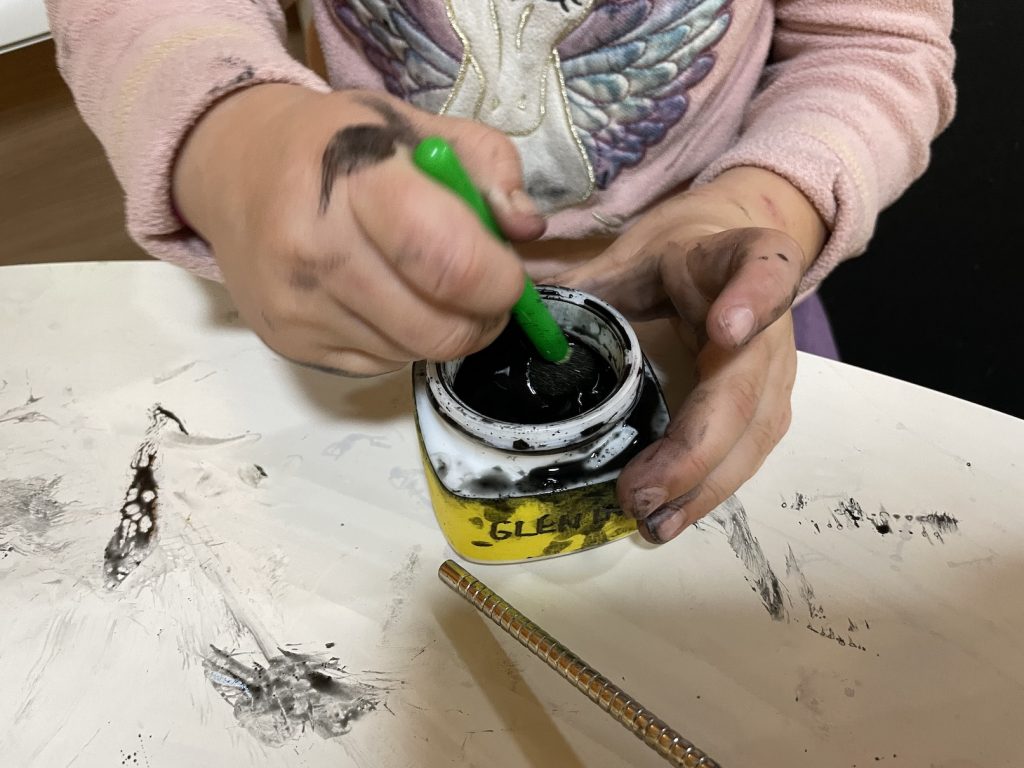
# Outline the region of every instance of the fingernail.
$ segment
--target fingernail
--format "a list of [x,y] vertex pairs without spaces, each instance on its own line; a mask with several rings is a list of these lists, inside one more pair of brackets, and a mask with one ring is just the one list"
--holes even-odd
[[512,208],[518,213],[527,216],[540,216],[539,211],[531,197],[523,189],[516,189],[511,192],[509,197]]
[[481,186],[480,191],[491,211],[495,213],[508,212],[511,208],[511,204],[508,196],[505,191],[500,188],[482,188]]
[[726,333],[733,341],[737,345],[743,344],[749,337],[754,329],[756,320],[754,314],[748,307],[732,307],[724,312],[721,323]]
[[633,493],[631,516],[639,520],[645,519],[648,515],[661,506],[668,500],[668,495],[666,489],[659,487],[648,487],[636,491]]
[[657,544],[662,544],[676,537],[681,531],[687,527],[687,516],[685,511],[681,506],[671,505],[658,510],[650,514],[645,520],[640,523],[646,530],[650,539]]

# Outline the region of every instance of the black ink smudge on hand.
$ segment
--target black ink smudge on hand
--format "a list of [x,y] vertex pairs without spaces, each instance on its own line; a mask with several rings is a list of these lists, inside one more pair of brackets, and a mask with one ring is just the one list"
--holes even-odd
[[157,404],[150,410],[150,422],[145,438],[138,448],[131,462],[133,476],[120,511],[121,519],[104,551],[104,571],[106,587],[110,589],[116,588],[149,554],[156,540],[158,497],[159,491],[155,470],[158,459],[158,439],[161,429],[168,421],[173,422],[184,435],[189,434],[181,420],[172,412]]
[[400,143],[412,149],[418,141],[418,136],[409,122],[389,104],[381,99],[370,96],[363,96],[357,99],[360,103],[376,112],[384,120],[384,125],[370,124],[360,124],[347,127],[335,133],[327,145],[322,156],[319,213],[323,216],[328,209],[335,181],[339,175],[349,175],[364,168],[373,166],[393,156]]

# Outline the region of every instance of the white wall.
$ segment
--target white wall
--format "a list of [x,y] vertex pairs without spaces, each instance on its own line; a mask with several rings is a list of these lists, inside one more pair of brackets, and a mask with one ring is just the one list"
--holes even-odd
[[46,38],[50,35],[43,0],[0,0],[0,53],[8,51]]

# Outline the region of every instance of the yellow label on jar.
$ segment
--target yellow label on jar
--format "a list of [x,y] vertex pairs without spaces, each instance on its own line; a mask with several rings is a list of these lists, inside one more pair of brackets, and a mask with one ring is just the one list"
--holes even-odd
[[442,484],[424,451],[422,455],[429,492],[437,520],[448,542],[459,555],[469,560],[481,562],[511,562],[566,554],[593,547],[625,537],[636,530],[636,522],[623,514],[615,498],[615,480],[610,480],[583,487],[531,496],[495,498],[474,498],[454,494]]

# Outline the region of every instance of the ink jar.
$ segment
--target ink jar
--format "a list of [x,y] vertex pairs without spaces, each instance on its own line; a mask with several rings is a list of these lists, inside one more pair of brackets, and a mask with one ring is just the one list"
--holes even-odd
[[465,358],[447,362],[417,362],[413,368],[414,402],[419,443],[432,505],[441,530],[455,552],[467,560],[486,563],[517,562],[579,552],[625,537],[637,529],[634,521],[624,515],[616,500],[615,487],[620,470],[640,451],[664,433],[670,416],[656,375],[640,349],[636,334],[622,315],[605,302],[578,290],[540,285],[537,290],[560,326],[607,362],[615,374],[611,391],[593,407],[571,418],[545,423],[527,423],[493,418],[467,405],[454,384]]

